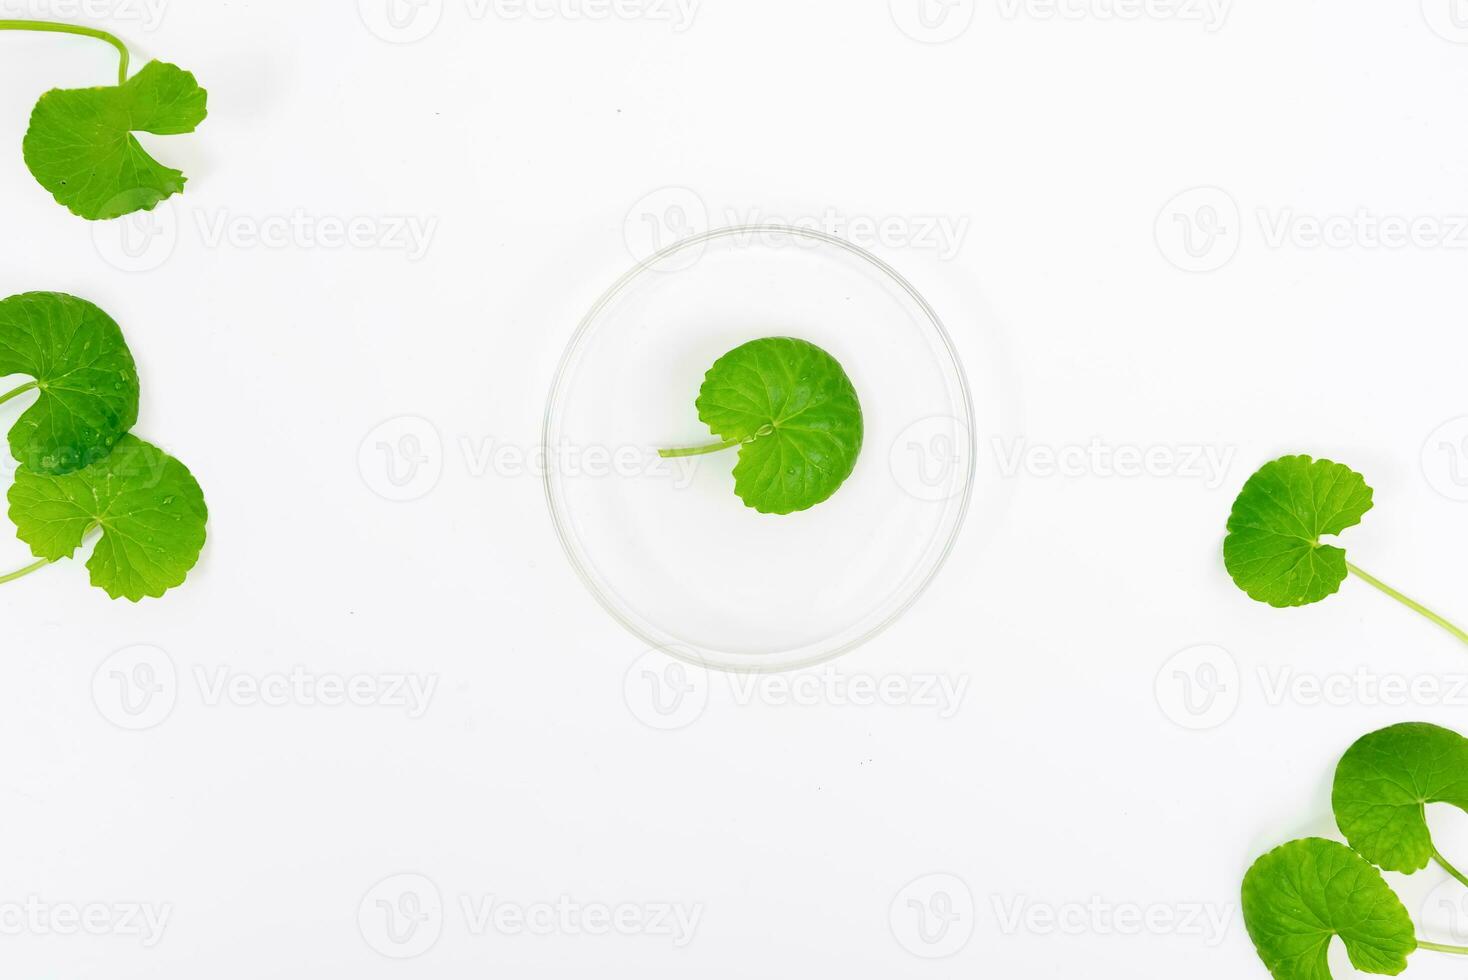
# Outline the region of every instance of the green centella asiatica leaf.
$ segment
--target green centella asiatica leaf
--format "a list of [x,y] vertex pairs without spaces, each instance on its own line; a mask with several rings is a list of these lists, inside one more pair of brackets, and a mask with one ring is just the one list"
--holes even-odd
[[739,446],[738,460],[734,468],[735,492],[749,507],[766,514],[788,514],[808,509],[830,498],[854,471],[862,444],[864,428],[862,412],[854,386],[837,360],[818,346],[800,339],[773,337],[748,342],[720,357],[708,371],[696,401],[698,416],[722,443],[690,450],[664,450],[664,456],[694,455]]
[[1284,457],[1266,464],[1245,483],[1229,517],[1224,545],[1225,566],[1237,585],[1252,598],[1278,608],[1315,603],[1335,593],[1348,574],[1345,550],[1321,542],[1322,535],[1335,535],[1358,523],[1372,505],[1373,492],[1362,476],[1342,464],[1301,455]]
[[20,464],[38,473],[57,475],[72,472],[108,455],[121,437],[135,424],[138,415],[139,385],[135,364],[118,326],[104,311],[84,300],[60,293],[39,292],[15,295],[0,302],[0,377],[22,375],[34,379],[0,398],[0,402],[35,389],[39,397],[17,420],[8,434],[11,453]]
[[1350,845],[1361,855],[1382,869],[1410,874],[1425,868],[1436,853],[1426,820],[1425,806],[1430,803],[1446,803],[1468,811],[1468,739],[1450,730],[1424,723],[1403,723],[1364,736],[1345,753],[1336,770],[1331,801],[1337,822]]
[[1261,857],[1245,875],[1242,893],[1242,907],[1246,928],[1260,956],[1276,980],[1331,980],[1327,957],[1331,940],[1338,935],[1344,943],[1353,967],[1366,973],[1396,976],[1406,969],[1408,956],[1418,948],[1414,926],[1405,907],[1376,868],[1346,846],[1319,837],[1290,842]]
[[115,218],[135,211],[152,209],[160,201],[183,190],[186,178],[180,171],[161,165],[143,149],[134,132],[173,135],[192,132],[207,116],[207,94],[190,73],[168,63],[152,61],[130,79],[117,86],[53,90],[44,94],[35,106],[23,144],[24,158],[33,175],[58,201],[79,216],[93,220]]
[[180,585],[197,562],[206,539],[207,507],[198,483],[182,463],[157,448],[130,435],[122,438],[111,455],[87,468],[56,477],[21,468],[8,494],[9,514],[19,536],[37,558],[49,561],[72,557],[91,531],[100,530],[101,535],[87,564],[93,584],[114,597],[138,601],[146,597],[160,597],[169,589]]

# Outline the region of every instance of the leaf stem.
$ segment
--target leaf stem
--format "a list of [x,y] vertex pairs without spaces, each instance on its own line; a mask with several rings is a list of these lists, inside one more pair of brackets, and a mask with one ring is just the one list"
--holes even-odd
[[1468,877],[1459,871],[1434,847],[1432,851],[1433,858],[1444,870],[1461,883],[1468,887]]
[[1468,955],[1468,947],[1440,944],[1418,940],[1417,945],[1419,948],[1438,952],[1460,955]]
[[130,55],[126,45],[118,38],[110,33],[93,28],[47,21],[29,20],[0,20],[0,30],[9,30],[72,34],[102,40],[116,48],[120,56],[119,76],[118,85],[124,84],[127,80]]
[[0,405],[26,392],[38,388],[38,382],[32,381],[16,388],[0,396]]
[[42,559],[32,564],[16,571],[0,577],[0,584],[5,584],[22,578],[52,563],[49,559]]
[[1369,584],[1395,599],[1451,633],[1464,643],[1468,645],[1468,633],[1434,612],[1357,567],[1347,562],[1346,566],[1348,570]]
[[699,447],[676,449],[665,449],[659,450],[659,457],[664,458],[688,457],[713,453],[725,450],[741,444],[743,440],[735,439]]

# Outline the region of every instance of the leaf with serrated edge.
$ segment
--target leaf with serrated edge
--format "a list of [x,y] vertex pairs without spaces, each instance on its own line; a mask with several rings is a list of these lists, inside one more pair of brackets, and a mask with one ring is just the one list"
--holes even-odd
[[1236,584],[1252,598],[1279,608],[1315,603],[1335,593],[1348,574],[1345,550],[1319,542],[1323,534],[1335,535],[1356,524],[1372,506],[1372,490],[1360,475],[1341,464],[1300,455],[1284,457],[1266,464],[1247,481],[1234,504],[1223,549],[1226,568]]
[[1423,808],[1430,803],[1448,803],[1468,812],[1468,738],[1447,729],[1424,723],[1403,723],[1364,736],[1346,752],[1337,767],[1331,799],[1337,822],[1350,845],[1366,859],[1386,870],[1410,874],[1425,868],[1435,852]]
[[39,98],[22,145],[26,164],[41,185],[73,213],[92,220],[113,218],[140,210],[151,210],[160,201],[183,190],[187,178],[179,171],[160,164],[143,149],[133,132],[172,135],[192,132],[207,116],[207,94],[190,73],[170,64],[153,61],[120,86],[52,90]]
[[1261,857],[1247,872],[1242,889],[1242,907],[1246,928],[1259,954],[1275,980],[1331,980],[1327,952],[1333,937],[1340,936],[1356,970],[1395,977],[1406,969],[1408,956],[1418,948],[1414,926],[1405,907],[1377,870],[1363,858],[1340,843],[1317,837],[1290,842]]
[[9,492],[9,515],[21,540],[28,544],[36,557],[54,561],[72,556],[92,527],[103,532],[87,564],[93,584],[114,597],[138,601],[146,597],[160,597],[169,589],[180,585],[197,562],[206,538],[207,509],[201,488],[183,464],[157,448],[130,435],[123,438],[109,457],[87,468],[62,476],[48,476],[21,468]]
[[119,327],[106,313],[85,300],[61,293],[19,294],[0,301],[0,376],[27,375],[37,383],[38,398],[9,430],[10,452],[19,463],[37,472],[56,475],[72,472],[108,455],[120,438],[133,427],[138,417],[139,387],[136,367]]
[[750,341],[719,358],[707,373],[696,402],[699,416],[720,439],[742,442],[734,472],[736,493],[747,505],[762,513],[785,514],[805,510],[829,498],[853,472],[863,440],[863,417],[855,389],[839,363],[830,354],[808,341],[778,337]]

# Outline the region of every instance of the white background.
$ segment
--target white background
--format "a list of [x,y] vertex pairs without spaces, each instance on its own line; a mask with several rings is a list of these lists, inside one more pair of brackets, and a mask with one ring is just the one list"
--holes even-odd
[[[1448,1],[1127,5],[1126,0],[934,4],[924,29],[914,0],[704,0],[689,23],[642,2],[598,18],[567,0],[540,18],[467,0],[431,0],[401,33],[386,28],[382,3],[174,0],[152,24],[129,1],[78,12],[59,0],[2,0],[4,12],[93,22],[195,72],[210,91],[210,117],[196,135],[146,141],[192,179],[135,256],[120,251],[122,225],[93,227],[54,205],[23,168],[19,145],[31,104],[46,87],[108,83],[116,64],[107,47],[80,38],[0,37],[0,266],[5,292],[56,288],[92,298],[119,319],[141,364],[141,433],[185,459],[207,491],[212,517],[206,557],[185,588],[142,607],[108,602],[71,563],[5,587],[0,723],[0,909],[147,903],[170,914],[156,944],[124,927],[87,937],[0,916],[0,972],[13,977],[749,977],[1264,977],[1236,913],[1240,877],[1255,856],[1293,836],[1330,833],[1329,774],[1352,739],[1409,718],[1468,728],[1461,644],[1357,581],[1318,607],[1280,612],[1249,602],[1226,578],[1218,551],[1231,498],[1258,463],[1290,451],[1348,461],[1377,487],[1377,508],[1346,539],[1356,562],[1448,614],[1468,618],[1461,564],[1468,529],[1463,268],[1468,256],[1467,12],[1458,29]],[[696,678],[693,709],[669,719],[642,695],[646,650],[599,609],[562,559],[534,475],[483,463],[483,446],[534,447],[553,368],[578,318],[659,223],[670,236],[694,222],[835,217],[841,234],[884,220],[892,234],[873,248],[912,279],[943,315],[978,387],[981,488],[952,562],[910,614],[878,639],[812,676],[830,688],[849,678],[942,679],[964,691],[952,712],[917,698],[865,705]],[[435,686],[427,710],[211,695],[219,677],[260,681],[299,668],[316,677],[426,676]],[[527,911],[562,898],[580,907],[698,909],[696,932],[589,935],[560,918],[537,934],[475,924],[462,902]],[[378,231],[407,216],[434,228],[421,255],[395,243],[323,249],[297,231],[267,246],[248,232],[296,214],[304,227],[361,217]],[[1431,938],[1448,939],[1458,895],[1430,872],[1396,882]],[[1089,450],[1159,449],[1157,475],[1124,477],[1096,463],[1053,474],[1043,452]],[[358,448],[427,431],[425,478],[397,503],[384,458]],[[143,662],[171,682],[141,717],[123,712],[115,680]],[[1445,680],[1442,691],[1385,704],[1370,682],[1385,675]],[[1370,225],[1412,218],[1448,240],[1381,247]],[[382,908],[413,889],[424,905],[418,933],[386,933]],[[1433,812],[1442,850],[1468,860],[1468,817]],[[1410,976],[1455,977],[1462,965],[1424,951]],[[938,219],[964,231],[945,249],[913,231]],[[1115,929],[1107,910],[1150,910],[1152,928]],[[1187,710],[1187,679],[1218,694],[1209,713]],[[1341,218],[1333,246],[1313,244],[1308,222]],[[1327,680],[1332,704],[1277,684]],[[1211,476],[1186,462],[1203,448],[1229,463]],[[14,542],[0,549],[6,567],[28,560]]]

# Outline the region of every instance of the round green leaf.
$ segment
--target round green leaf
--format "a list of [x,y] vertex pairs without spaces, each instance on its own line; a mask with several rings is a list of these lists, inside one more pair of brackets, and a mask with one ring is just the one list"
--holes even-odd
[[1406,969],[1408,956],[1417,949],[1414,926],[1404,906],[1374,866],[1342,844],[1317,837],[1290,842],[1261,857],[1245,875],[1242,892],[1242,907],[1246,928],[1260,956],[1276,980],[1332,980],[1326,955],[1332,938],[1338,935],[1345,944],[1353,967],[1364,972],[1396,976]]
[[1352,847],[1366,859],[1386,870],[1411,874],[1426,867],[1435,852],[1423,809],[1427,803],[1448,803],[1468,811],[1468,739],[1447,729],[1425,723],[1405,723],[1365,735],[1346,752],[1336,770],[1332,798],[1337,823]]
[[161,595],[182,583],[198,559],[206,538],[207,509],[201,489],[185,466],[159,449],[130,435],[123,437],[112,454],[88,468],[60,476],[41,474],[22,468],[8,494],[10,517],[19,535],[36,557],[53,561],[72,556],[90,530],[98,528],[103,532],[88,562],[92,584],[107,591],[110,596],[135,601]]
[[789,338],[765,338],[744,344],[718,359],[707,373],[696,402],[699,416],[720,439],[741,444],[734,472],[736,493],[747,505],[762,513],[785,514],[805,510],[829,498],[852,473],[862,446],[863,418],[856,391],[839,363],[829,353],[806,341]]
[[20,417],[8,434],[11,453],[18,462],[36,472],[56,475],[72,472],[106,456],[138,419],[139,387],[136,367],[118,326],[104,311],[84,300],[60,293],[18,294],[0,302],[0,376],[25,375],[32,377],[40,397]]
[[133,132],[169,135],[192,132],[207,116],[207,94],[190,73],[170,64],[154,61],[120,86],[52,90],[41,97],[35,107],[23,143],[24,158],[33,175],[58,201],[79,216],[93,220],[113,218],[139,210],[151,210],[160,201],[183,190],[186,179],[181,172],[161,165],[143,149]]
[[1323,534],[1338,534],[1357,523],[1372,506],[1372,490],[1361,476],[1342,464],[1300,455],[1284,457],[1266,464],[1247,481],[1235,503],[1228,522],[1224,550],[1225,566],[1236,584],[1252,598],[1277,607],[1299,606],[1319,601],[1337,591],[1348,574],[1345,550],[1319,542]]

